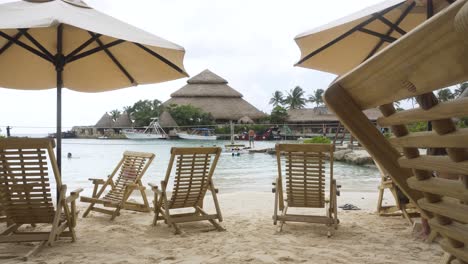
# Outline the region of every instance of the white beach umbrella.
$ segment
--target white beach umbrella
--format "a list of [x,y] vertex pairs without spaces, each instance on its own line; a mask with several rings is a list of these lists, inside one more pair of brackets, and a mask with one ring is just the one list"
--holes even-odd
[[456,0],[387,0],[325,25],[299,35],[294,39],[301,50],[301,58],[296,66],[314,69],[340,75],[352,69],[370,57],[426,20],[455,1]]
[[61,93],[62,87],[81,92],[102,92],[136,85],[162,82],[188,76],[183,68],[183,59],[185,51],[182,47],[90,8],[81,0],[24,0],[0,5],[0,87],[29,90],[57,88],[57,158],[60,168],[61,160]]

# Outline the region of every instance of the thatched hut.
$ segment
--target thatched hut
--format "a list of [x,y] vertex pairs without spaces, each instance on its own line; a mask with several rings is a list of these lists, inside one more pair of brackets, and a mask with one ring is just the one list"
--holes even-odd
[[224,123],[231,120],[237,122],[240,118],[247,117],[255,121],[266,116],[265,114],[243,99],[243,95],[229,86],[227,81],[219,76],[208,70],[204,71],[188,80],[186,85],[172,94],[170,99],[164,103],[165,107],[173,104],[180,105],[191,105],[202,109],[203,111],[211,113],[217,123]]
[[124,112],[118,117],[114,124],[114,127],[117,128],[130,128],[134,125],[133,124],[129,116],[126,112]]
[[95,125],[96,128],[105,128],[105,129],[114,127],[114,122],[111,116],[106,112]]
[[[308,134],[319,133],[323,133],[324,128],[329,130],[327,131],[333,133],[340,123],[339,118],[331,111],[325,106],[320,107],[300,109],[291,109],[287,111],[288,115],[286,121],[296,133]],[[375,125],[377,118],[381,116],[381,112],[377,109],[369,109],[364,111],[369,120],[371,120]]]
[[160,114],[159,119],[159,124],[164,128],[174,128],[179,126],[168,111],[164,111]]
[[94,127],[95,127],[97,135],[98,134],[106,134],[106,132],[111,131],[114,126],[114,122],[115,123],[110,115],[106,112],[96,124]]

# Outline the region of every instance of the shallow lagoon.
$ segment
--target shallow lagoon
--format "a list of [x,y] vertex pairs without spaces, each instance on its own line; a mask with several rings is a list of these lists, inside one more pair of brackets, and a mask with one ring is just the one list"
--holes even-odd
[[[110,174],[126,150],[156,153],[156,157],[143,180],[144,184],[151,182],[159,184],[165,174],[169,160],[171,147],[179,147],[218,146],[223,147],[229,141],[200,141],[178,140],[157,140],[145,141],[123,140],[75,139],[63,139],[62,159],[63,183],[68,184],[68,191],[77,188],[84,188],[88,196],[92,191],[92,185],[87,178],[104,178]],[[222,153],[214,177],[215,186],[224,193],[242,190],[251,191],[271,192],[272,183],[277,176],[276,157],[272,155],[262,153],[250,154],[243,154],[234,157],[229,153]],[[342,185],[342,191],[351,192],[376,192],[380,179],[377,169],[335,162],[334,174],[338,184]],[[266,148],[273,147],[277,142],[269,141],[255,142],[255,148]],[[73,158],[67,159],[67,153],[72,153]]]

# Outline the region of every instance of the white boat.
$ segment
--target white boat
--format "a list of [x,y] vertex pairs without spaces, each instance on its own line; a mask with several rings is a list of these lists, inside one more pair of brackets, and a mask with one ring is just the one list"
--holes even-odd
[[123,132],[128,139],[140,140],[159,139],[168,139],[169,137],[158,123],[158,118],[151,118],[151,122],[147,127],[146,126],[144,131],[132,130],[124,130]]
[[196,128],[192,129],[191,133],[181,132],[177,133],[177,136],[182,139],[199,140],[215,140],[218,138],[217,137],[214,133],[214,129],[204,128]]

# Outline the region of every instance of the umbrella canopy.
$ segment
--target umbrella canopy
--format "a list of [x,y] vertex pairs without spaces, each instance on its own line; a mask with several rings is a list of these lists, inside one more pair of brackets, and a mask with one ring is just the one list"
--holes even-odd
[[348,16],[299,35],[294,39],[301,50],[301,58],[296,66],[319,70],[340,75],[352,69],[394,41],[407,33],[433,15],[451,4],[455,0],[387,0]]
[[92,9],[81,0],[29,0],[0,5],[0,87],[30,90],[48,89],[57,87],[57,159],[60,167],[61,157],[61,88],[65,87],[75,91],[88,92],[102,92],[136,85],[162,82],[188,76],[183,67],[184,48]]

